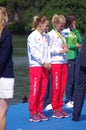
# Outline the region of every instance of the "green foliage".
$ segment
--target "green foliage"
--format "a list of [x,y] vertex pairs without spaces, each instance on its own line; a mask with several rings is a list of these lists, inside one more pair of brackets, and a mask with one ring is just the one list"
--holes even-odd
[[19,21],[7,26],[7,29],[14,34],[25,34],[26,32],[27,31],[23,28],[25,28],[25,24],[24,21],[21,20]]
[[[64,15],[64,16],[70,13],[72,13],[76,16],[77,22],[77,27],[82,33],[86,27],[86,16],[85,18],[86,10],[86,0],[0,0],[0,4],[2,4],[7,7],[9,14],[10,21],[16,20],[12,18],[15,14],[16,13],[18,14],[20,21],[21,19],[24,23],[23,30],[29,31],[30,30],[32,25],[32,21],[35,14],[36,15],[41,14],[47,16],[50,22],[50,29],[52,28],[51,19],[52,17],[55,13]],[[19,23],[18,26],[20,26]],[[13,29],[15,29],[14,27]]]
[[7,4],[7,0],[0,0],[0,6],[6,6]]
[[24,18],[23,18],[26,24],[25,26],[25,30],[28,32],[32,31],[31,30],[32,24],[32,22],[34,15],[38,15],[38,9],[31,6],[30,8],[25,11]]
[[[42,14],[46,14],[48,17],[50,21],[51,19],[51,18],[55,13],[59,14],[63,14],[65,16],[68,14],[72,13],[76,16],[77,22],[77,27],[82,33],[86,27],[86,19],[85,15],[86,7],[86,1],[84,0],[80,1],[82,0],[64,0],[60,1],[62,0],[55,1],[57,0],[53,0],[51,1],[45,5],[43,9],[42,10]],[[50,24],[51,26],[51,23]]]

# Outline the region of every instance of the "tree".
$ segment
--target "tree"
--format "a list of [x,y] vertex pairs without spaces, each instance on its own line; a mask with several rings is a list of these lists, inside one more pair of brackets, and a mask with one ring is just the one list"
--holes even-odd
[[7,4],[7,0],[0,0],[0,6],[6,6]]
[[82,33],[86,27],[86,19],[85,15],[86,9],[86,0],[58,0],[59,1],[55,0],[0,0],[0,5],[2,5],[6,7],[7,7],[7,9],[9,13],[9,17],[11,22],[16,22],[17,20],[19,24],[19,20],[22,24],[21,19],[24,23],[25,27],[23,27],[27,30],[25,31],[29,31],[30,27],[31,29],[32,20],[35,14],[36,15],[40,15],[38,14],[42,15],[40,14],[47,16],[50,22],[50,30],[52,26],[51,21],[52,16],[55,14],[55,13],[64,15],[65,16],[70,13],[71,13],[75,14],[77,21],[77,27]]
[[85,16],[86,12],[85,14],[86,10],[86,1],[84,0],[80,1],[82,0],[69,0],[71,1],[67,0],[64,0],[60,1],[62,0],[55,1],[57,0],[53,0],[51,1],[44,6],[41,12],[43,13],[41,14],[46,14],[46,17],[47,15],[50,21],[51,21],[52,14],[53,16],[55,13],[59,14],[63,14],[65,16],[70,13],[72,13],[76,16],[77,22],[77,28],[79,28],[79,29],[83,34],[83,32],[86,27],[86,17]]

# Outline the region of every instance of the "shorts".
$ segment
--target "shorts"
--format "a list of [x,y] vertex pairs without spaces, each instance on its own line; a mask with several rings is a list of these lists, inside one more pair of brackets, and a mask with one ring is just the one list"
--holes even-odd
[[1,77],[0,80],[0,98],[6,99],[13,98],[14,90],[14,78],[5,78]]

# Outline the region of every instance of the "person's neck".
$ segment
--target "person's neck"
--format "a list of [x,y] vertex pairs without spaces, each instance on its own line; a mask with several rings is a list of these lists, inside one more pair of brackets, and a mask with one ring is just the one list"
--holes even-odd
[[60,32],[55,26],[54,29],[55,31]]
[[43,32],[40,28],[39,26],[36,30],[40,33],[43,34]]

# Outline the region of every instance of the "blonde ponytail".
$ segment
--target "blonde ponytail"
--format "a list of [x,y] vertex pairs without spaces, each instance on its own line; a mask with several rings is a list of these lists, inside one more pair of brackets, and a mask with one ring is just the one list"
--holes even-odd
[[37,27],[39,22],[38,18],[40,18],[38,16],[34,16],[33,21],[32,30],[36,29],[36,27]]
[[0,6],[0,37],[2,32],[2,31],[4,27],[3,21],[3,17],[7,15],[7,12],[5,7]]

